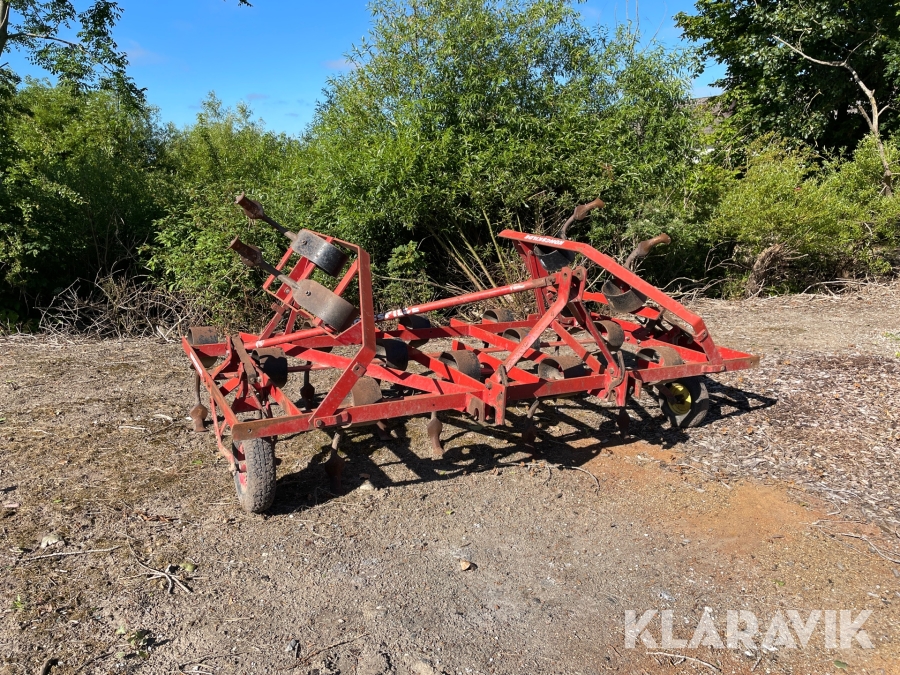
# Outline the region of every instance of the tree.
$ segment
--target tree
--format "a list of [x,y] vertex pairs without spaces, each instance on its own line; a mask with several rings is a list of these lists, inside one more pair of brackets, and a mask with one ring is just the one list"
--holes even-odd
[[895,0],[696,0],[696,15],[678,14],[675,19],[687,38],[701,42],[701,53],[727,66],[726,76],[715,84],[725,88],[725,97],[735,108],[735,121],[748,125],[755,132],[774,131],[786,137],[807,141],[824,148],[854,148],[867,132],[879,136],[898,127],[898,121],[882,116],[896,102],[900,91],[900,4]]
[[76,92],[65,83],[54,87],[31,81],[0,102],[10,108],[0,119],[0,137],[3,141],[0,169],[0,308],[6,294],[32,301],[47,301],[56,292],[76,280],[123,270],[134,264],[138,249],[152,237],[154,219],[161,215],[160,199],[167,191],[164,172],[156,170],[164,139],[147,111],[119,104],[112,92]]
[[810,62],[818,65],[845,69],[851,76],[866,97],[869,106],[868,111],[862,102],[857,101],[856,106],[868,125],[877,148],[884,171],[883,178],[884,191],[887,196],[892,195],[892,181],[893,173],[880,131],[880,123],[881,115],[890,107],[889,103],[881,107],[873,90],[869,88],[859,75],[852,62],[856,51],[865,44],[865,41],[855,48],[840,61],[828,61],[815,58],[804,52],[801,46],[796,46],[784,40],[778,36],[773,36],[775,40],[781,43],[793,52]]
[[[83,11],[77,11],[73,0],[0,0],[0,57],[9,48],[18,48],[26,51],[30,61],[65,82],[79,86],[115,90],[133,102],[143,103],[143,93],[126,74],[127,56],[119,50],[111,32],[123,12],[116,1],[108,0],[95,0]],[[247,0],[238,0],[239,5],[251,5]],[[13,75],[3,66],[7,78]],[[69,35],[71,30],[77,31],[73,37]]]
[[[132,101],[143,102],[143,93],[126,74],[127,56],[117,48],[111,32],[121,13],[118,3],[107,0],[96,0],[84,11],[78,12],[71,0],[0,0],[0,55],[10,47],[25,50],[30,61],[65,82],[81,87],[115,89]],[[73,29],[78,32],[72,38],[64,37]]]
[[488,282],[490,274],[484,268],[465,269],[475,250],[495,256],[495,231],[502,226],[550,230],[557,215],[602,192],[609,208],[582,224],[578,235],[606,245],[623,236],[631,223],[659,217],[674,202],[680,204],[681,178],[692,157],[697,122],[687,96],[692,63],[687,55],[639,45],[639,37],[625,26],[611,33],[587,28],[567,0],[376,0],[371,5],[374,26],[368,38],[348,55],[355,68],[331,82],[305,139],[308,167],[297,174],[305,189],[310,224],[358,241],[382,261],[410,240],[425,241],[434,262],[453,260],[472,286]]

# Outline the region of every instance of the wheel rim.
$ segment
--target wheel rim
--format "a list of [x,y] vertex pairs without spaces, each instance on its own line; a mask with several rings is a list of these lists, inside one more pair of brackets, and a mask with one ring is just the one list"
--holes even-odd
[[233,451],[235,462],[235,481],[237,489],[241,493],[245,492],[247,485],[247,475],[246,470],[241,470],[241,465],[245,459],[243,448],[243,444],[242,443],[232,450]]
[[675,415],[683,415],[690,412],[692,405],[692,399],[691,394],[688,388],[682,384],[676,382],[668,385],[672,397],[668,402],[669,407]]

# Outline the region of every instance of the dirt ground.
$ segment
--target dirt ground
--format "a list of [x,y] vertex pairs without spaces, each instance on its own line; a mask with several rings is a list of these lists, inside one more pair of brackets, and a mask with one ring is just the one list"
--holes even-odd
[[[240,511],[225,464],[215,455],[213,436],[190,432],[187,362],[178,345],[152,342],[78,342],[22,337],[0,339],[0,500],[0,600],[0,673],[309,673],[319,675],[543,673],[900,673],[900,353],[900,288],[871,286],[837,297],[821,295],[696,304],[718,343],[764,355],[759,369],[710,378],[711,412],[704,427],[673,431],[649,397],[632,404],[630,436],[622,437],[609,410],[590,399],[569,399],[543,411],[538,460],[532,461],[520,446],[524,410],[513,409],[508,427],[480,429],[459,417],[445,419],[445,459],[432,461],[423,417],[396,427],[387,443],[363,428],[348,438],[344,495],[331,497],[320,461],[330,439],[319,431],[279,441],[278,499],[270,513],[257,517]],[[812,611],[872,612],[863,627],[872,647],[833,648],[820,621],[804,648],[794,623],[763,646],[765,632],[792,609],[805,621]],[[705,616],[725,643],[728,613],[743,610],[757,616],[760,633],[747,645],[686,644]],[[658,610],[632,649],[627,644],[626,615],[640,616]],[[662,642],[662,616],[671,617],[672,640]]]

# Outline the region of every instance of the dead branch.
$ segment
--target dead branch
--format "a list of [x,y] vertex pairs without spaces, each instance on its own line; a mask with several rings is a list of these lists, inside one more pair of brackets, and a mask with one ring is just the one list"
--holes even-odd
[[706,666],[717,672],[721,672],[721,669],[715,665],[697,658],[687,656],[679,654],[675,654],[664,652],[648,652],[647,655],[658,655],[681,659],[685,661],[695,662]]
[[146,337],[160,337],[170,342],[179,336],[188,325],[206,323],[206,313],[190,300],[156,285],[144,278],[109,275],[97,278],[92,282],[75,282],[52,299],[49,306],[41,309],[40,330],[49,335],[81,335],[105,339],[116,339]]
[[874,90],[867,87],[849,61],[853,55],[862,43],[850,51],[846,58],[840,61],[828,61],[814,58],[795,46],[777,36],[771,36],[796,54],[813,63],[829,67],[842,68],[848,71],[853,79],[869,101],[870,111],[868,112],[857,102],[857,108],[866,120],[874,139],[884,171],[883,178],[884,192],[886,196],[892,196],[892,181],[893,175],[880,134],[879,116],[890,106],[888,104],[879,110]]
[[104,549],[97,549],[81,551],[67,552],[52,553],[24,559],[20,562],[29,562],[44,559],[60,557],[84,555],[98,553],[107,553],[121,548],[121,546],[115,546],[115,547]]

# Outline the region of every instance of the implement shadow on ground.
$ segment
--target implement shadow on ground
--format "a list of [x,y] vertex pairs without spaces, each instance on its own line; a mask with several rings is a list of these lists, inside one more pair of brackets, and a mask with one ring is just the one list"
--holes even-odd
[[[418,433],[414,452],[410,431],[413,426],[424,426],[428,418],[418,416],[392,422],[390,441],[379,440],[374,426],[349,429],[340,447],[346,459],[341,495],[331,494],[322,464],[330,454],[330,445],[322,435],[320,449],[306,466],[279,479],[276,502],[268,513],[273,515],[299,512],[355,491],[366,480],[377,488],[433,483],[453,479],[461,475],[490,471],[507,465],[543,461],[565,468],[579,468],[603,453],[639,440],[663,449],[670,449],[690,439],[690,430],[671,428],[656,407],[649,409],[637,401],[629,401],[627,408],[631,422],[625,435],[616,420],[617,409],[600,405],[596,400],[583,396],[543,401],[534,418],[539,427],[533,449],[523,443],[522,436],[531,423],[518,407],[508,410],[506,427],[482,426],[457,413],[442,412],[444,455],[439,459],[430,458],[431,446],[424,433]],[[710,407],[704,425],[774,406],[777,399],[705,380],[710,396]],[[394,465],[402,465],[414,478],[392,479],[387,472]],[[576,415],[587,411],[595,422],[592,427]],[[389,451],[394,457],[385,462],[383,450]],[[373,456],[380,452],[378,462]]]

